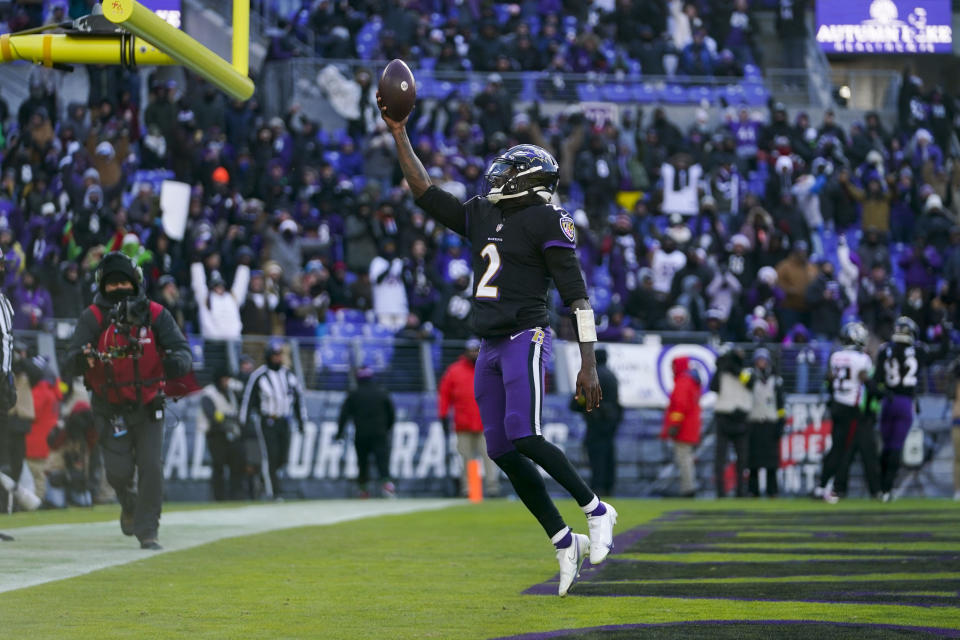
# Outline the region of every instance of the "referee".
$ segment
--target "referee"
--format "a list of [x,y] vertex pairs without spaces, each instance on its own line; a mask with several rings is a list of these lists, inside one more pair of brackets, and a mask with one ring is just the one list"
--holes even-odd
[[[0,288],[0,468],[5,462],[6,453],[9,447],[7,429],[8,412],[16,403],[17,396],[12,368],[13,362],[13,338],[12,327],[14,312],[12,305]],[[6,262],[2,249],[0,249],[0,282],[5,281],[6,271]],[[12,537],[0,532],[0,541],[13,541]],[[15,480],[20,479],[18,474]]]
[[256,369],[250,376],[246,384],[238,418],[241,425],[255,432],[261,449],[261,463],[266,495],[270,498],[281,498],[281,487],[277,471],[286,464],[290,443],[290,430],[294,420],[298,429],[302,434],[307,418],[306,407],[299,382],[295,374],[283,364],[284,341],[280,339],[271,339],[265,352],[266,364]]

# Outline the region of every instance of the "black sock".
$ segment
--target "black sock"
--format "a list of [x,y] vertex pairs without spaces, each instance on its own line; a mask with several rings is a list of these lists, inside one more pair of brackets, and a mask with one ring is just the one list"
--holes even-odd
[[495,463],[504,471],[521,500],[527,508],[536,518],[544,529],[548,537],[552,537],[567,527],[547,492],[545,484],[540,473],[532,462],[517,451],[511,451],[494,459]]
[[540,436],[530,436],[512,441],[518,451],[538,464],[555,480],[568,491],[581,507],[589,504],[593,499],[595,494],[580,476],[560,449]]

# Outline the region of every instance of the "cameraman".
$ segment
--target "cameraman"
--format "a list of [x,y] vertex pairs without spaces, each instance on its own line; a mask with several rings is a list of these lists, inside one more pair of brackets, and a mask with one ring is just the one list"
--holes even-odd
[[[97,292],[93,303],[81,314],[66,356],[68,375],[83,375],[87,386],[91,391],[95,425],[99,434],[108,481],[116,492],[122,507],[120,519],[121,529],[125,535],[137,535],[142,549],[160,550],[157,538],[163,496],[162,451],[165,380],[186,375],[191,369],[192,360],[188,344],[169,311],[145,298],[142,272],[130,258],[119,252],[111,252],[102,259],[96,271]],[[137,474],[136,490],[134,483],[134,470]]]

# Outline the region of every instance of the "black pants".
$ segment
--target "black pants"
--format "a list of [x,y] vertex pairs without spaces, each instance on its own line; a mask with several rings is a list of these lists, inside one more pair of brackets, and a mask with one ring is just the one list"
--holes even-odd
[[826,487],[830,479],[838,473],[844,458],[851,432],[851,428],[860,416],[859,409],[833,403],[830,408],[832,422],[831,447],[828,453],[824,457],[819,487]]
[[25,458],[26,447],[25,438],[31,427],[30,421],[12,416],[7,415],[0,417],[0,470],[10,476],[15,482],[19,481]]
[[747,493],[747,484],[746,475],[749,435],[746,426],[745,418],[737,419],[729,415],[715,414],[716,424],[715,472],[717,497],[725,497],[724,475],[728,459],[728,449],[732,444],[735,456],[735,464],[737,477],[736,484],[736,497],[745,497]]
[[616,474],[616,461],[614,439],[616,424],[604,422],[596,424],[588,424],[585,442],[585,446],[591,471],[591,488],[597,495],[606,496],[612,495],[614,489]]
[[[163,416],[162,409],[139,408],[119,411],[125,421],[126,434],[116,436],[110,415],[102,410],[95,410],[94,416],[108,482],[114,490],[124,510],[134,512],[134,533],[140,541],[157,537],[162,506],[163,490],[162,460]],[[136,490],[134,486],[134,476],[136,472]]]
[[901,464],[902,456],[902,449],[889,449],[882,452],[880,463],[881,469],[881,491],[885,493],[892,492],[896,477]]
[[836,493],[846,495],[850,468],[855,455],[859,452],[864,468],[865,477],[870,495],[876,495],[881,489],[880,463],[878,458],[876,437],[874,425],[876,421],[873,416],[862,415],[852,422],[847,437],[848,446],[844,448],[834,484]]
[[369,480],[369,459],[372,454],[377,468],[379,480],[384,483],[390,479],[389,465],[390,459],[389,441],[387,433],[380,435],[366,435],[356,437],[354,443],[358,461],[358,475],[357,482],[364,488]]
[[206,441],[211,460],[211,483],[214,500],[219,501],[239,498],[242,493],[242,483],[244,478],[245,454],[241,441],[229,441],[223,431],[207,432]]
[[267,460],[268,473],[274,497],[279,497],[282,490],[278,474],[279,470],[287,464],[290,442],[290,430],[288,421],[284,418],[275,419],[261,418],[261,424]]

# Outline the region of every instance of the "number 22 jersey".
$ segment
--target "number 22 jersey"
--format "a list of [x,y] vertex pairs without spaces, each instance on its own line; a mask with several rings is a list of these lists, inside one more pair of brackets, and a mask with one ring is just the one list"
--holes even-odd
[[860,400],[861,379],[869,375],[872,364],[870,356],[862,352],[850,349],[843,349],[830,355],[829,366],[831,381],[831,393],[833,401],[839,404],[850,407],[856,407]]

